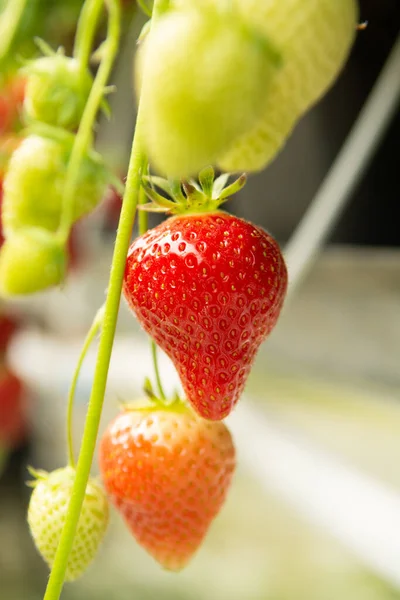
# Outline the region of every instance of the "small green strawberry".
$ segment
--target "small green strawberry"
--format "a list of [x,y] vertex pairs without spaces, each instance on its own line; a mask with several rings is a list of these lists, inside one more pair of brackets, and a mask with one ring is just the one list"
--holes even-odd
[[[30,501],[28,511],[28,522],[35,545],[50,569],[54,560],[62,529],[65,522],[69,503],[71,497],[75,476],[75,469],[71,467],[65,467],[49,473],[41,471],[37,472],[30,470],[35,479],[30,485],[34,488]],[[75,536],[67,567],[66,576],[66,581],[73,581],[80,577],[94,559],[107,528],[109,517],[108,502],[102,489],[94,479],[89,479]]]
[[[66,182],[67,167],[74,137],[72,135],[63,141],[37,135],[31,135],[24,139],[9,161],[3,185],[2,223],[6,236],[22,227],[29,226],[41,227],[51,231],[56,231],[60,223],[64,190]],[[110,176],[98,154],[91,151],[81,164],[79,178],[75,196],[75,207],[74,216],[76,220],[93,210],[102,199]]]
[[59,242],[55,235],[42,229],[36,228],[26,228],[18,231],[6,239],[0,251],[0,295],[4,296],[25,295],[44,290],[50,287],[58,285],[64,280],[67,260],[65,248]]
[[90,92],[93,80],[91,75],[87,68],[83,69],[78,59],[67,57],[61,54],[55,54],[51,56],[44,56],[33,61],[23,70],[27,75],[24,103],[24,113],[27,121],[35,120],[56,126],[74,130],[78,127]]
[[262,114],[265,92],[269,81],[280,65],[279,54],[257,30],[247,25],[232,12],[184,10],[169,13],[160,20],[142,45],[137,68],[144,75],[141,90],[142,121],[145,142],[151,161],[158,171],[177,178],[186,177],[198,172],[204,166],[213,162],[231,146],[235,140],[248,131]]

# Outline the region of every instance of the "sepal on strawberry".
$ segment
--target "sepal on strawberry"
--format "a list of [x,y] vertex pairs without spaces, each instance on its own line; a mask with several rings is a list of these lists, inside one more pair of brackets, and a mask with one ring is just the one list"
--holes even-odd
[[[239,192],[246,185],[247,177],[243,174],[230,184],[226,185],[231,174],[225,173],[215,179],[215,172],[212,166],[207,166],[199,173],[198,180],[192,179],[186,181],[170,180],[155,176],[144,176],[143,181],[144,189],[151,202],[139,205],[139,209],[151,212],[163,212],[169,214],[180,214],[200,212],[210,212],[216,210],[233,195]],[[173,199],[168,199],[157,192],[157,187]]]
[[64,281],[67,259],[65,248],[54,234],[39,228],[26,228],[20,230],[7,238],[0,251],[0,295],[5,297],[32,294],[60,284]]
[[41,41],[41,48],[47,54],[30,62],[21,70],[27,77],[25,95],[23,107],[25,118],[28,122],[35,120],[56,126],[74,130],[78,127],[93,83],[93,79],[88,69],[83,67],[77,59],[65,56],[62,50],[55,53]]
[[[50,472],[29,470],[34,479],[29,485],[33,488],[28,510],[28,522],[35,545],[47,564],[51,567],[54,560],[62,530],[65,521],[75,479],[75,469],[69,466]],[[107,499],[101,487],[94,479],[90,478],[87,486],[80,516],[71,552],[68,559],[65,581],[73,581],[81,576],[95,557],[107,529],[109,517],[109,511]]]

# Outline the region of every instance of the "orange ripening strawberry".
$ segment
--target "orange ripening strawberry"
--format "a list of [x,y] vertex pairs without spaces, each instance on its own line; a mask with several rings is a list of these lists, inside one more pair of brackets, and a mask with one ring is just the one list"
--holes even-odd
[[278,318],[287,289],[287,272],[283,257],[277,243],[267,232],[242,219],[220,211],[178,215],[167,220],[134,241],[130,248],[127,259],[124,282],[124,295],[144,329],[173,361],[180,377],[187,399],[202,417],[213,420],[224,419],[236,404],[243,390],[258,348],[273,328]]
[[134,537],[164,568],[176,571],[184,567],[199,547],[210,525],[224,503],[235,467],[235,452],[230,433],[224,423],[211,423],[200,418],[180,401],[168,406],[159,405],[148,408],[127,408],[109,425],[100,442],[100,469],[106,492],[123,517]]

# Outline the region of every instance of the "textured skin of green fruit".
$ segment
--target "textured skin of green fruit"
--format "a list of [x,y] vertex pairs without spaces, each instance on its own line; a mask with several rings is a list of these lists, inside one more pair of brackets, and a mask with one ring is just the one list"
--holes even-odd
[[[54,560],[62,528],[64,524],[75,477],[75,470],[69,466],[55,471],[49,474],[40,474],[40,478],[36,482],[30,501],[28,511],[28,522],[33,539],[38,550],[50,568]],[[92,478],[88,484],[77,529],[72,548],[68,561],[66,576],[66,581],[73,581],[80,577],[95,557],[97,551],[107,529],[109,514],[108,503],[102,489]]]
[[[358,16],[358,8],[356,0],[231,0],[245,20],[260,28],[263,32],[275,45],[281,53],[284,65],[275,75],[265,94],[265,99],[262,116],[249,132],[240,137],[218,161],[220,167],[227,171],[256,171],[265,167],[279,152],[299,119],[328,89],[336,79],[347,58],[355,36]],[[176,6],[191,4],[194,0],[175,0]],[[213,0],[200,0],[206,7]]]
[[20,230],[6,239],[0,251],[0,294],[4,296],[25,295],[34,293],[58,285],[64,280],[67,260],[65,251],[55,238],[54,234],[40,228],[28,228]]
[[[70,151],[70,146],[56,140],[35,135],[29,135],[21,144],[13,154],[9,163],[3,186],[2,222],[6,236],[22,227],[29,226],[35,226],[44,228],[50,231],[55,231],[58,227],[60,222],[63,194],[65,188],[67,167]],[[103,165],[88,155],[81,165],[75,197],[74,221],[78,219],[92,210],[99,204],[105,192],[107,177]]]
[[82,71],[80,64],[76,59],[58,55],[48,57],[42,57],[32,62],[25,70],[28,74],[26,84],[23,109],[27,120],[37,120],[52,125],[74,130],[79,125],[92,84],[92,77],[88,71]]
[[144,44],[137,68],[145,74],[141,91],[144,138],[151,161],[158,171],[176,178],[186,177],[197,172],[206,165],[215,161],[240,135],[249,130],[262,113],[265,91],[272,76],[278,68],[278,56],[261,34],[257,34],[240,19],[223,17],[213,11],[199,11],[190,9],[172,12],[161,19]]

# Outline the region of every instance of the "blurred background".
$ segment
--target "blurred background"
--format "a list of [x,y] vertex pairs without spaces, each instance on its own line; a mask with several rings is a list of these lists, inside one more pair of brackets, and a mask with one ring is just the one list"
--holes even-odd
[[[400,54],[399,50],[400,0],[360,0],[361,20],[368,20],[368,28],[359,32],[350,60],[333,89],[299,124],[281,154],[264,172],[251,177],[243,192],[225,208],[268,229],[285,247],[293,285],[279,325],[260,351],[242,403],[229,420],[238,448],[240,466],[226,505],[192,564],[179,576],[163,572],[135,543],[116,514],[97,561],[79,583],[65,586],[64,599],[215,600],[400,600],[400,230],[398,224],[400,133]],[[70,242],[70,274],[65,288],[24,300],[0,305],[0,600],[41,600],[49,573],[32,545],[25,518],[29,495],[27,465],[50,470],[65,464],[65,424],[66,394],[84,336],[98,307],[103,303],[121,201],[111,189],[98,211],[77,225]],[[81,0],[31,0],[10,54],[0,57],[0,181],[12,148],[18,143],[23,82],[16,74],[19,59],[34,54],[33,36],[42,36],[55,48],[61,44],[70,50]],[[144,21],[132,1],[125,0],[123,48],[112,79],[118,91],[110,100],[114,117],[100,121],[96,144],[122,179],[125,174],[135,117],[132,90],[132,59],[137,35]],[[144,374],[152,375],[148,342],[122,302],[102,424],[102,428],[118,410],[118,401],[131,399],[140,393]],[[376,116],[388,118],[370,138],[371,159],[360,164],[360,151],[346,154],[347,173],[331,170],[347,139],[354,139],[354,125],[374,88]],[[86,360],[78,388],[74,435],[78,448],[96,355],[94,347]],[[297,227],[316,205],[335,204],[338,196],[343,196],[343,210],[329,217],[324,209],[306,237]],[[173,389],[178,380],[165,356],[160,363],[167,388]],[[0,0],[0,20],[14,0]],[[360,127],[368,130],[371,120],[365,118]],[[390,110],[384,100],[391,94]],[[384,83],[378,78],[388,72]]]

